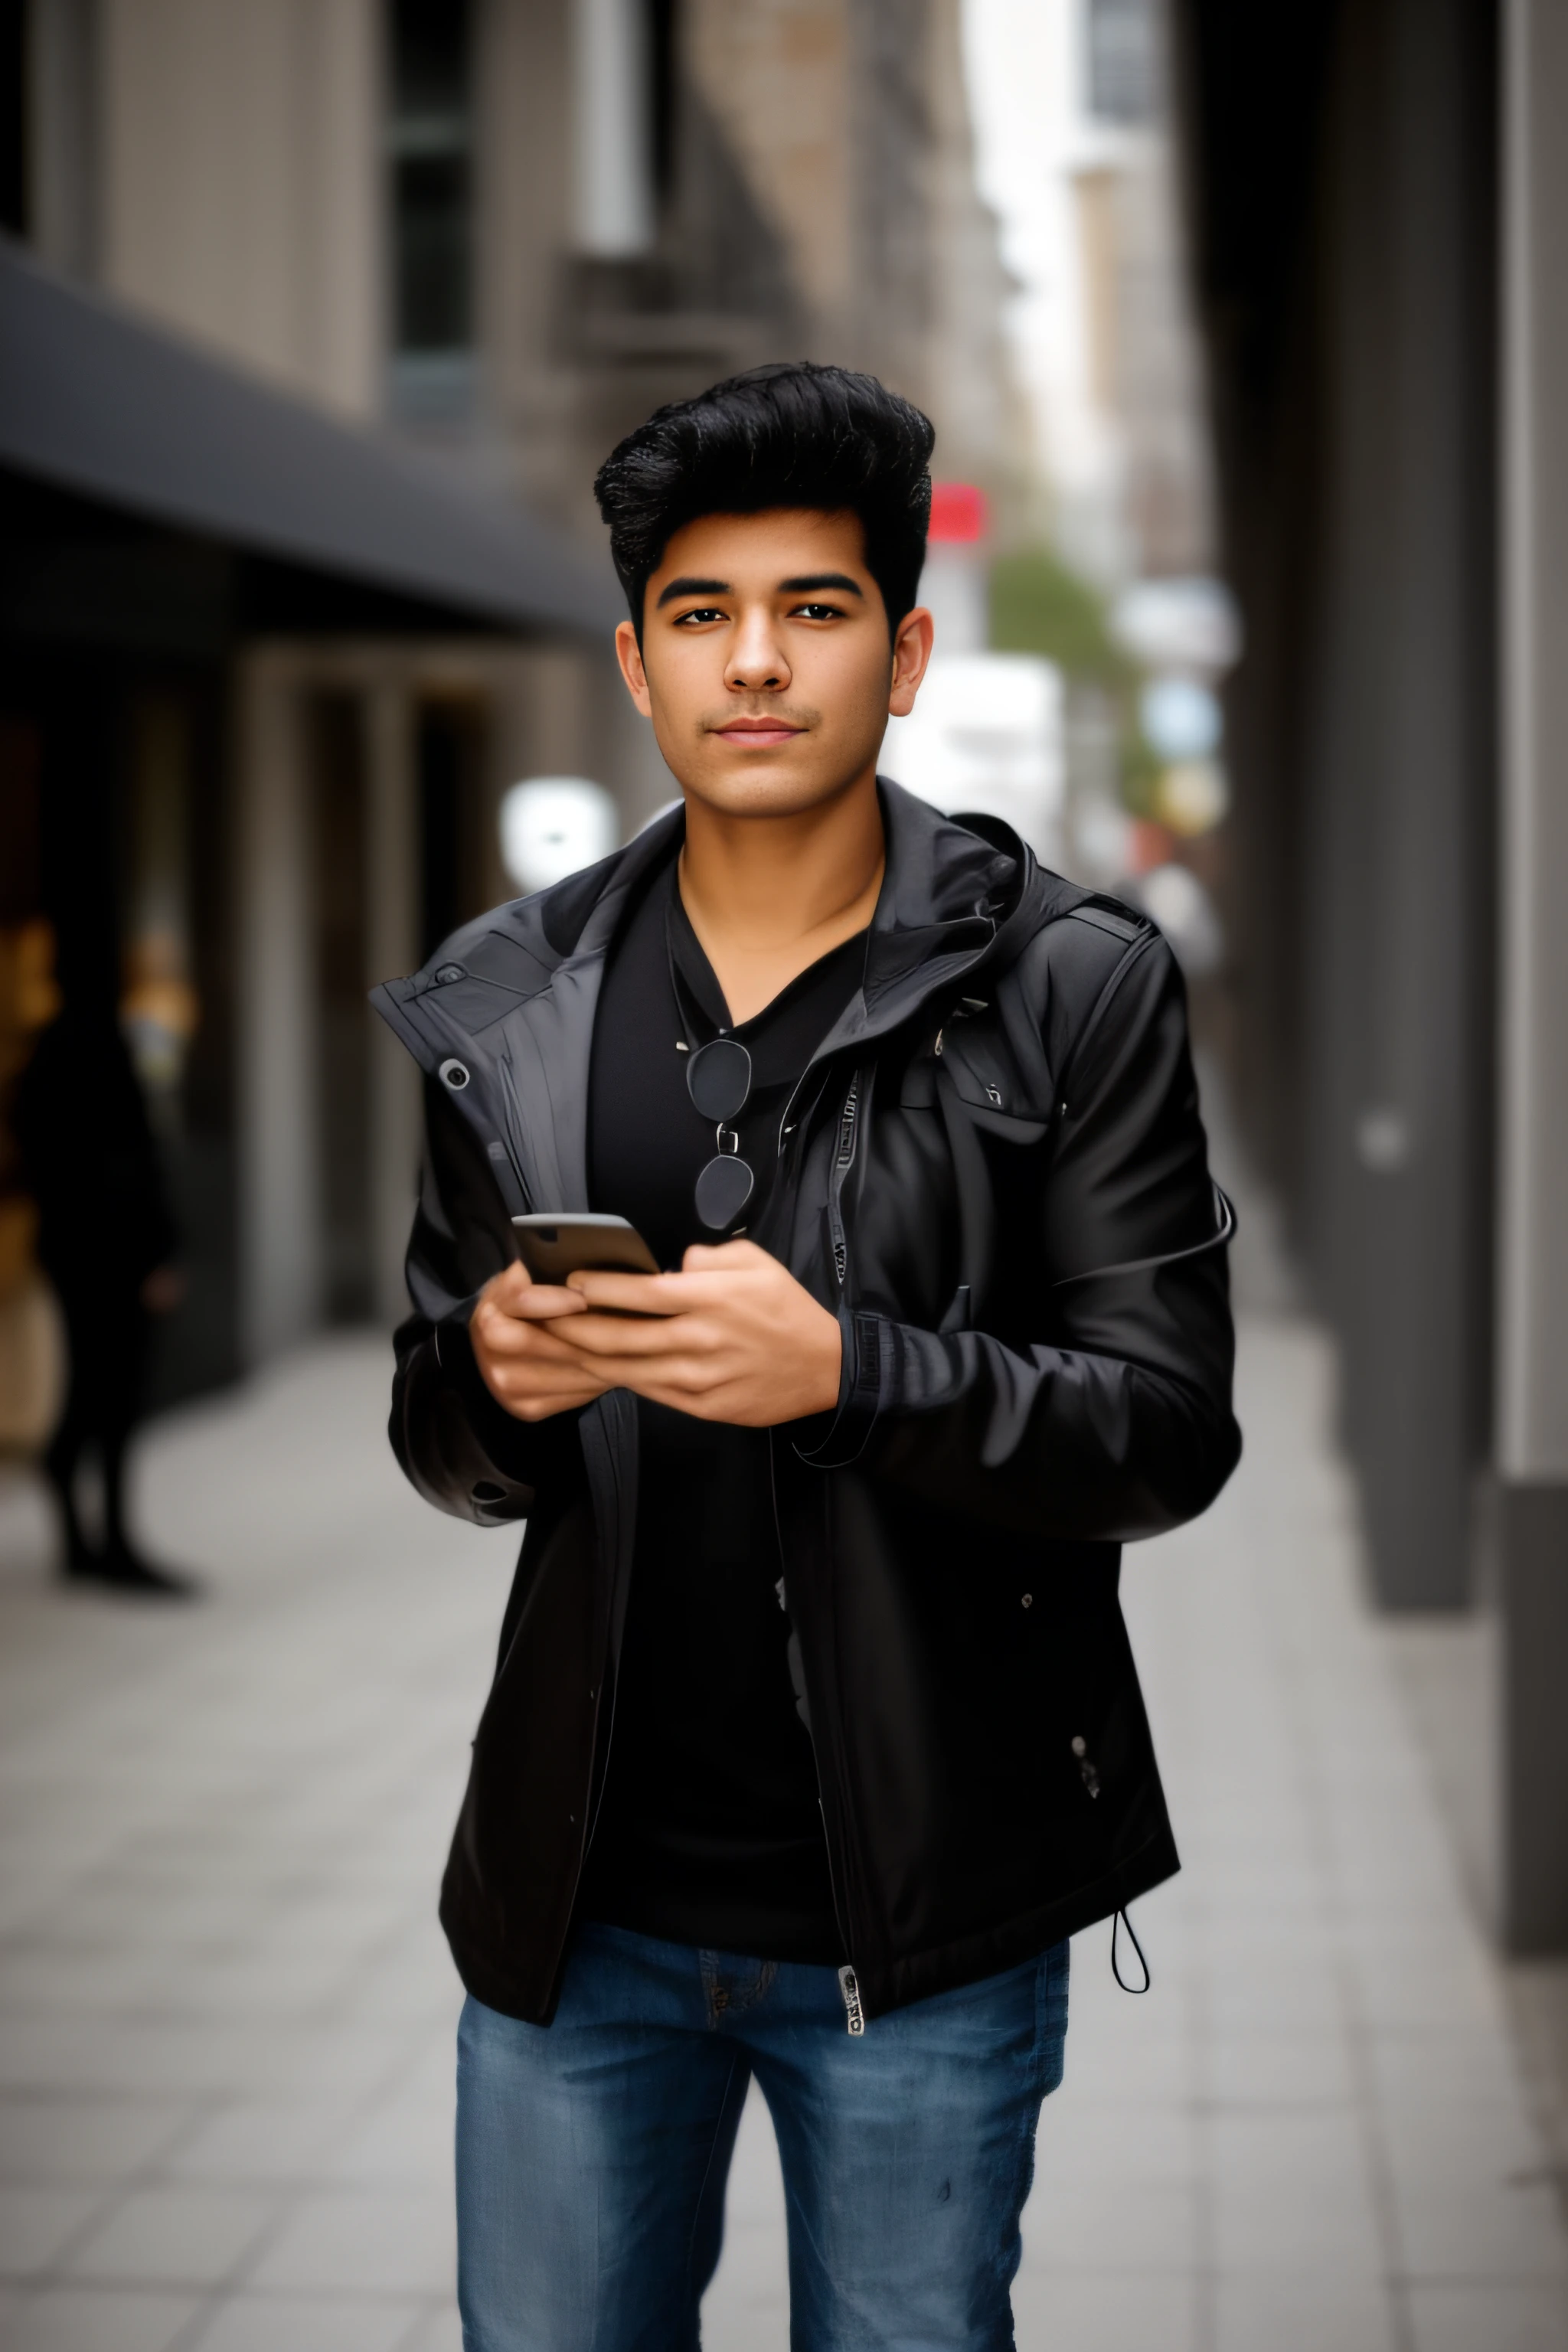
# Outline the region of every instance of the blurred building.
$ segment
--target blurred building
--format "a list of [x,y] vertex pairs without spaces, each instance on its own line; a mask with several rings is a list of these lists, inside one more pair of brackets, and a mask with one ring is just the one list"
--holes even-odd
[[0,11],[1,222],[20,243],[0,257],[8,339],[0,466],[8,547],[0,717],[5,824],[38,847],[9,919],[50,916],[75,979],[118,998],[161,1113],[189,1242],[192,1297],[168,1338],[165,1391],[200,1386],[333,1318],[395,1312],[417,1140],[413,1075],[371,1030],[366,982],[415,963],[453,923],[506,894],[495,818],[503,789],[521,775],[597,778],[630,831],[668,795],[668,781],[611,667],[616,594],[590,491],[599,458],[655,405],[756,362],[801,354],[874,368],[934,415],[946,471],[987,481],[1021,461],[1000,332],[1005,285],[993,222],[976,194],[954,0],[16,0]]
[[[998,646],[1048,656],[1060,668],[1061,803],[1044,853],[1077,879],[1142,902],[1158,918],[1190,979],[1208,981],[1223,961],[1224,933],[1213,890],[1224,856],[1223,714],[1214,688],[1236,651],[1235,607],[1214,577],[1215,518],[1202,348],[1187,290],[1169,0],[969,0],[966,20],[988,192],[997,205],[1016,289],[1008,320],[1031,410],[1037,449],[1037,493],[1004,509],[991,581],[991,628]],[[1205,987],[1194,1008],[1205,1033],[1222,1008]]]
[[1289,1204],[1301,1259],[1342,1343],[1342,1433],[1359,1472],[1377,1596],[1396,1610],[1481,1610],[1492,1743],[1453,1767],[1458,1786],[1491,1790],[1487,1858],[1495,1917],[1516,1949],[1568,1949],[1568,284],[1558,259],[1568,207],[1568,11],[1548,0],[1299,0],[1261,12],[1229,0],[1182,0],[1177,12],[1198,289],[1211,365],[1226,568],[1245,614],[1246,650],[1229,690],[1229,740],[1237,788],[1230,905],[1243,1097],[1257,1149]]
[[1047,499],[1016,505],[1010,535],[1046,529],[1060,555],[1101,588],[1117,589],[1131,578],[1203,573],[1212,561],[1212,502],[1199,350],[1184,289],[1167,0],[971,0],[971,45],[986,133],[986,176],[1006,219],[1006,251],[1019,276],[1011,323],[1032,408],[1036,475]]
[[999,332],[1005,287],[993,222],[977,197],[954,0],[34,0],[8,12],[25,50],[16,71],[27,112],[25,214],[39,255],[347,417],[394,423],[487,485],[519,489],[544,514],[591,520],[591,476],[611,443],[657,404],[760,360],[801,354],[872,368],[930,409],[942,436],[944,472],[994,474],[1014,432]]

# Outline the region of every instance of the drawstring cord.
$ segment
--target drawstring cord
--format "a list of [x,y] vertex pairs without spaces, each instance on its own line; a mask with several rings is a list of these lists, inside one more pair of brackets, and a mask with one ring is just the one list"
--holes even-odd
[[[1152,1976],[1146,1957],[1126,1910],[1122,1908],[1117,1911],[1114,1917],[1111,1950],[1111,1968],[1118,1986],[1126,1993],[1140,1997],[1151,1990]],[[1142,1970],[1143,1981],[1140,1984],[1128,1982],[1121,1972],[1119,1951],[1119,1937],[1124,1926]]]

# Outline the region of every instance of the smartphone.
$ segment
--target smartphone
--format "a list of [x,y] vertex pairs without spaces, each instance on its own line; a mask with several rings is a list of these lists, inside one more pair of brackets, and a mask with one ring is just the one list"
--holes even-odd
[[512,1217],[511,1222],[522,1262],[536,1283],[559,1286],[575,1270],[593,1269],[656,1274],[661,1270],[645,1241],[631,1223],[618,1215],[587,1213],[544,1213]]

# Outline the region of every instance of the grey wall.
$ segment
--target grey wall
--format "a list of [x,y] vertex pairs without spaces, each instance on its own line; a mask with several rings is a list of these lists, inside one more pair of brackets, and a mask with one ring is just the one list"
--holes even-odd
[[1563,760],[1568,735],[1568,465],[1562,422],[1568,410],[1568,292],[1560,258],[1563,221],[1568,219],[1568,14],[1553,0],[1510,0],[1504,15],[1502,547],[1503,614],[1496,1449],[1489,1520],[1488,1597],[1498,1615],[1500,1786],[1498,1896],[1504,1936],[1518,1949],[1568,1949],[1568,792]]
[[1314,1297],[1343,1339],[1342,1433],[1358,1469],[1378,1593],[1394,1607],[1456,1607],[1470,1591],[1469,1496],[1488,1442],[1493,796],[1493,27],[1482,0],[1366,0],[1352,8],[1287,8],[1261,21],[1226,0],[1193,0],[1182,16],[1187,131],[1200,286],[1215,386],[1224,542],[1249,640],[1231,693],[1239,803],[1232,889],[1243,1108],[1268,1171],[1282,1188]]

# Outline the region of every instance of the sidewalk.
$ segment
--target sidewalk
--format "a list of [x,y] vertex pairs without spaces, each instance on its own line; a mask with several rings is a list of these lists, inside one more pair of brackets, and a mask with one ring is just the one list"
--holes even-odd
[[[52,1589],[39,1498],[16,1478],[0,1486],[0,2345],[14,2352],[449,2352],[459,2341],[451,2302],[450,2076],[457,1989],[434,1922],[435,1891],[510,1566],[513,1540],[441,1520],[403,1487],[384,1445],[385,1350],[358,1339],[327,1344],[244,1391],[162,1424],[142,1458],[142,1522],[159,1550],[211,1574],[203,1607],[160,1612]],[[1553,2179],[1517,2075],[1502,1979],[1472,1923],[1386,1637],[1358,1601],[1351,1499],[1326,1442],[1328,1360],[1310,1328],[1279,1314],[1246,1325],[1240,1400],[1248,1452],[1232,1488],[1199,1526],[1129,1555],[1127,1601],[1186,1869],[1137,1910],[1155,1986],[1140,2002],[1110,1984],[1105,1929],[1078,1939],[1066,2085],[1046,2108],[1016,2311],[1028,2352],[1568,2352],[1568,2251]],[[736,2160],[727,2252],[706,2312],[708,2352],[784,2352],[782,2206],[765,2115],[752,2105]]]

